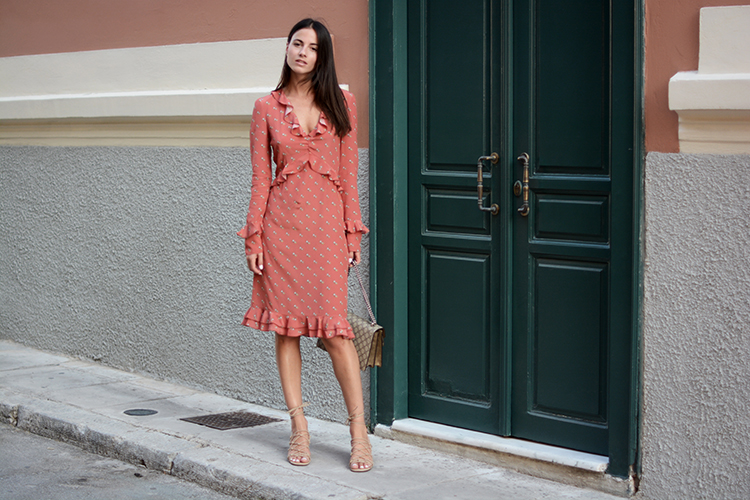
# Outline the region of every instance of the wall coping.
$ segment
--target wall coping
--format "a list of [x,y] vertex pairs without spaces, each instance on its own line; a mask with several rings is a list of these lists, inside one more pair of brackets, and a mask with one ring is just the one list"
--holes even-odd
[[750,154],[750,29],[750,6],[702,7],[700,15],[700,37],[699,70],[679,72],[669,80],[669,108],[678,113],[680,152],[688,153]]
[[286,38],[267,39],[129,48],[0,58],[0,125],[0,144],[49,145],[102,145],[247,146],[249,125],[254,101],[274,89],[278,81],[286,43]]

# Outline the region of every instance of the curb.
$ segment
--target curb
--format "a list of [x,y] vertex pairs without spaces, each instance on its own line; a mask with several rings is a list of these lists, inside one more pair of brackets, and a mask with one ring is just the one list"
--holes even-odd
[[[96,414],[63,404],[8,392],[0,387],[0,421],[40,436],[72,444],[92,453],[120,460],[180,478],[240,499],[287,500],[367,500],[368,494],[331,481],[234,453],[219,448],[112,420]],[[304,474],[305,493],[297,491],[300,478],[299,474]]]

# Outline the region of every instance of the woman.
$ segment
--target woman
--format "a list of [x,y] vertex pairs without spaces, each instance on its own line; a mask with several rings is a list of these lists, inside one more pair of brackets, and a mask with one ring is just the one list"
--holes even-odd
[[[360,237],[369,231],[361,222],[357,189],[358,154],[356,141],[357,123],[354,96],[339,89],[334,64],[331,37],[323,23],[306,18],[293,27],[288,37],[285,60],[279,85],[270,95],[256,100],[251,127],[252,189],[247,224],[238,234],[244,238],[248,266],[254,274],[252,302],[242,324],[256,329],[275,332],[276,359],[285,400],[291,417],[292,432],[287,460],[293,465],[304,466],[310,463],[310,437],[303,409],[301,378],[300,336],[321,337],[328,352],[348,410],[352,449],[349,467],[354,472],[368,472],[374,464],[366,428],[358,358],[351,340],[354,336],[347,319],[347,267],[360,263]],[[276,165],[275,179],[272,173],[272,159]]]

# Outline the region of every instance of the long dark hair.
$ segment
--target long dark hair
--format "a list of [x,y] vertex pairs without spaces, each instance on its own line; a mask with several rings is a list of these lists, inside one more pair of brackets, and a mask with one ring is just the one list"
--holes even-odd
[[[294,25],[289,34],[287,42],[290,43],[294,34],[301,29],[311,28],[316,32],[318,45],[316,63],[311,73],[307,76],[314,94],[314,102],[322,111],[334,127],[336,135],[343,137],[351,131],[351,125],[344,96],[339,86],[336,74],[331,36],[325,25],[319,21],[307,17]],[[280,90],[287,86],[291,80],[292,71],[286,61],[285,56],[281,77],[276,90]]]

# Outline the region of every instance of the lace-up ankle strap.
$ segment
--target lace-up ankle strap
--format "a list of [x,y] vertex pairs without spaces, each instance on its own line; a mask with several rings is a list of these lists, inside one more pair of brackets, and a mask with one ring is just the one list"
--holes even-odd
[[[350,425],[353,423],[359,423],[365,425],[364,418],[365,414],[364,412],[358,413],[353,413],[356,412],[357,408],[355,408],[354,412],[347,417],[346,421],[346,425]],[[361,417],[363,418],[362,422],[354,422],[354,420],[359,418]]]
[[287,411],[291,418],[293,418],[301,414],[304,415],[304,408],[308,406],[310,404],[306,402],[304,402],[304,403],[288,410]]

